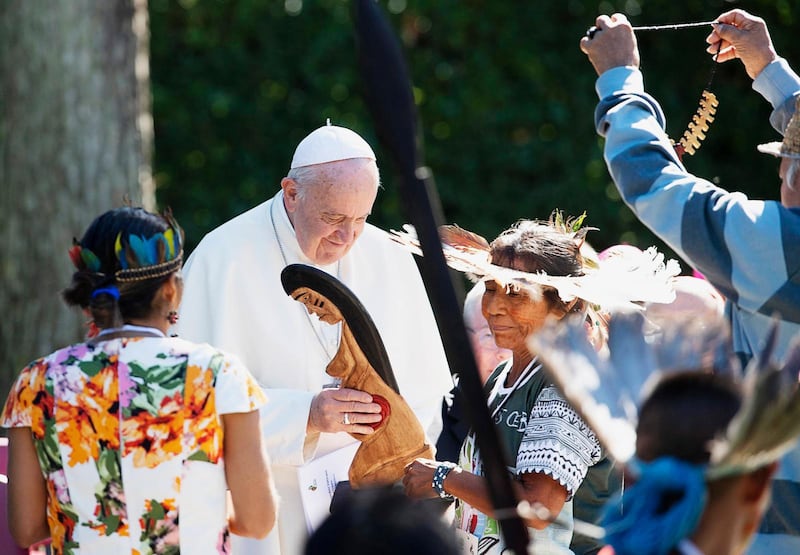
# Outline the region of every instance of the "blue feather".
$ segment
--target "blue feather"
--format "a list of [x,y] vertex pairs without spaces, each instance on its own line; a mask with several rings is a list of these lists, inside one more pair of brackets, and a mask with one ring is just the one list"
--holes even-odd
[[149,248],[146,241],[137,235],[132,234],[128,236],[128,241],[129,247],[133,253],[139,267],[149,265]]
[[159,262],[158,251],[158,243],[162,233],[158,233],[149,239],[145,240],[145,244],[147,251],[147,260],[146,265],[151,265],[155,264]]

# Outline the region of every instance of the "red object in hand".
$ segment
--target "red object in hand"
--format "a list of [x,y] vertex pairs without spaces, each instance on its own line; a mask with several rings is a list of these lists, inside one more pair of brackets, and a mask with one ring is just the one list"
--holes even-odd
[[391,407],[388,401],[383,397],[379,395],[372,395],[372,401],[380,405],[381,409],[380,415],[382,420],[372,423],[367,424],[375,430],[376,430],[382,425],[383,425],[387,418],[391,413]]

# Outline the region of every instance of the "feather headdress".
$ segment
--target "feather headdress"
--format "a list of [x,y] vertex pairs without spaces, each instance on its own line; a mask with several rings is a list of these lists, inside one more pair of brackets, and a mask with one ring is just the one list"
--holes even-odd
[[121,269],[115,273],[116,280],[120,282],[128,282],[154,278],[164,276],[181,267],[183,254],[182,243],[182,230],[169,212],[163,215],[170,227],[162,233],[158,232],[148,238],[140,235],[119,233],[116,238],[114,246],[115,255],[119,262]]
[[99,273],[101,270],[101,263],[97,256],[89,249],[82,246],[78,240],[73,237],[73,243],[68,252],[71,260],[76,269],[81,270],[86,270],[93,273]]
[[[495,265],[490,262],[489,244],[485,238],[454,225],[440,227],[440,235],[444,257],[450,268],[466,273],[472,280],[493,279],[504,285],[523,289],[535,298],[539,298],[543,286],[557,290],[561,300],[568,303],[578,298],[604,311],[619,309],[641,309],[640,303],[648,302],[667,303],[674,299],[674,292],[670,281],[681,272],[678,263],[673,260],[665,261],[664,256],[653,247],[629,256],[612,257],[600,263],[585,263],[583,276],[551,276],[545,273],[530,273]],[[414,228],[406,224],[403,231],[392,230],[389,237],[413,253],[421,256],[422,252]],[[579,228],[582,218],[566,222],[557,217],[555,224],[571,235],[578,245],[582,244],[589,228]]]
[[[171,273],[182,266],[183,250],[183,232],[169,211],[162,215],[169,227],[163,232],[157,232],[148,238],[134,233],[117,233],[114,244],[114,253],[120,268],[113,273],[117,282],[128,282],[156,278]],[[73,244],[69,251],[70,258],[76,269],[97,274],[103,274],[102,263],[95,253],[73,238]]]

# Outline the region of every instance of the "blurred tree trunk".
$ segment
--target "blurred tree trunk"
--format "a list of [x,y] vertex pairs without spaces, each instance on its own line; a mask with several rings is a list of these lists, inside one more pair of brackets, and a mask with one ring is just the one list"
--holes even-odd
[[150,114],[147,13],[146,0],[71,0],[63,3],[46,0],[3,0],[0,4],[0,267],[0,390],[3,400],[18,370],[29,361],[84,336],[83,317],[60,301],[60,292],[69,282],[73,269],[66,254],[73,236],[79,236],[95,216],[128,200],[152,209],[154,198],[150,168],[152,121]]

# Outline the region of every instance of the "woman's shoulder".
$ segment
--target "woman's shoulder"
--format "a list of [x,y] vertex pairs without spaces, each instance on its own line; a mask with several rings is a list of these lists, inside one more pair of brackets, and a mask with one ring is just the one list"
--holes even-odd
[[62,347],[44,356],[38,358],[28,363],[22,370],[22,374],[33,372],[46,371],[52,368],[64,366],[81,362],[87,362],[103,354],[102,350],[87,342],[81,342]]
[[187,362],[190,368],[199,368],[201,372],[210,372],[213,377],[214,388],[217,392],[217,408],[220,414],[232,412],[248,412],[256,409],[267,402],[267,398],[255,379],[237,355],[213,347],[207,343],[195,343],[175,337],[170,339],[177,350],[185,352],[187,358]]
[[190,364],[203,365],[203,366],[225,364],[238,366],[242,364],[238,357],[232,353],[226,351],[213,346],[208,343],[202,343],[190,341],[176,336],[168,338],[170,351],[173,355],[184,356],[188,359]]
[[256,383],[251,373],[240,358],[235,354],[206,343],[197,343],[176,337],[170,337],[172,354],[185,356],[188,365],[210,371],[218,378],[224,377],[239,382]]

